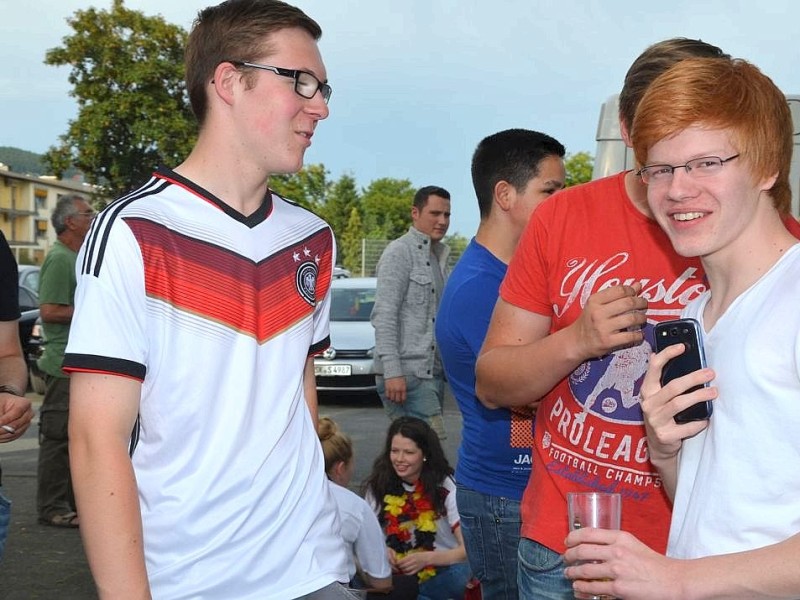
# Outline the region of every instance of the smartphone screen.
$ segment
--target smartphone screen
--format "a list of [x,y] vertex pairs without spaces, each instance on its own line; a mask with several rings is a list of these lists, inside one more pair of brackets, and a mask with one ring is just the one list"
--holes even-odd
[[[668,362],[662,371],[661,380],[662,386],[677,378],[702,368],[706,366],[700,325],[696,320],[687,318],[658,323],[655,327],[655,344],[657,353],[671,345],[681,343],[685,345],[684,353]],[[708,419],[711,415],[713,409],[711,401],[702,401],[676,414],[674,418],[676,424]],[[684,392],[689,393],[708,385],[696,386]]]

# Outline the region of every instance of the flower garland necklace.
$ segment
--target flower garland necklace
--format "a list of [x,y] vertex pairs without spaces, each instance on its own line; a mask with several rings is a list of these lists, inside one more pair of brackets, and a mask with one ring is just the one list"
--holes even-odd
[[[387,494],[383,497],[384,505],[383,515],[385,523],[386,542],[388,546],[394,550],[399,558],[414,552],[427,551],[433,551],[436,532],[436,515],[431,501],[425,494],[421,480],[417,480],[412,491],[399,496]],[[418,581],[421,583],[435,576],[436,572],[435,567],[428,565],[417,573]]]

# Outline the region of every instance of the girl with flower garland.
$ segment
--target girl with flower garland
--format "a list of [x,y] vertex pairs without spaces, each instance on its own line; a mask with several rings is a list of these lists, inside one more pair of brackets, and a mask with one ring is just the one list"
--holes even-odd
[[470,576],[456,503],[455,483],[452,476],[453,472],[445,456],[437,435],[425,421],[411,417],[400,417],[390,424],[383,453],[376,459],[371,473],[365,483],[365,498],[375,511],[384,532],[389,562],[396,573],[417,576],[419,583],[419,600],[462,600]]

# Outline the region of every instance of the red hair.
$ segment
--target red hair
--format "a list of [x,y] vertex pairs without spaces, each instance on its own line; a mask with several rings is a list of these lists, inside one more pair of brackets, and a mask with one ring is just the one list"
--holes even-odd
[[755,66],[741,60],[703,59],[683,59],[656,79],[647,90],[638,107],[633,124],[632,141],[637,163],[647,165],[648,150],[659,141],[677,134],[691,126],[697,125],[711,129],[730,130],[731,141],[740,156],[738,160],[747,163],[755,179],[764,179],[777,175],[776,181],[768,192],[777,210],[782,214],[788,214],[791,204],[791,192],[789,177],[793,145],[793,128],[791,114],[786,98],[773,82]]

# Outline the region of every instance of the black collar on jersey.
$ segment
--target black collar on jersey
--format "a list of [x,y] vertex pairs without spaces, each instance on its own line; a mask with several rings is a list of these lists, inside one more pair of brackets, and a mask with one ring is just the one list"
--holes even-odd
[[175,172],[167,167],[159,166],[156,171],[155,175],[170,181],[177,185],[181,186],[202,199],[216,206],[226,214],[232,218],[240,222],[251,229],[266,220],[272,211],[272,192],[267,188],[264,198],[258,209],[248,216],[242,214],[213,194],[199,185]]

